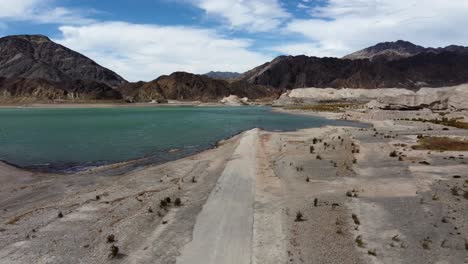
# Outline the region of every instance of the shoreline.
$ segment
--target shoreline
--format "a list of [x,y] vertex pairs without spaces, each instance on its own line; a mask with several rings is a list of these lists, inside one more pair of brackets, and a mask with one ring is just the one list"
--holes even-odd
[[[180,152],[181,148],[175,148],[179,151],[171,152],[172,149],[165,150],[151,155],[147,155],[128,160],[116,161],[100,161],[81,163],[59,164],[55,165],[51,164],[43,165],[35,165],[23,166],[15,164],[7,160],[0,160],[7,165],[23,170],[35,173],[43,173],[67,175],[72,175],[78,173],[86,173],[87,171],[100,170],[103,168],[117,168],[122,167],[123,171],[118,172],[118,174],[128,173],[140,167],[158,165],[196,155],[202,152],[216,148],[221,142],[228,140],[252,129],[264,129],[257,127],[238,132],[234,134],[221,139],[210,144],[210,146],[198,149],[196,151],[181,155],[177,155]],[[366,126],[370,124],[352,120],[346,120],[336,119],[324,116],[306,114],[270,107],[272,112],[296,115],[311,116],[325,118],[332,121],[350,121],[349,127],[353,127],[353,123],[357,127],[360,125]],[[176,155],[173,158],[158,160],[160,161],[149,161],[159,153],[172,154]],[[197,107],[194,105],[166,105],[164,106],[154,106],[157,107],[175,107],[184,106]],[[277,132],[292,132],[301,130],[300,128],[295,130],[274,130]],[[222,105],[222,107],[247,107],[245,106],[230,106]],[[329,124],[325,126],[343,126],[342,124],[338,125],[331,125]],[[108,105],[109,109],[113,107],[112,105]],[[139,106],[130,106],[134,108]],[[305,130],[310,128],[301,128]],[[268,132],[268,130],[263,131]]]
[[[393,111],[373,110],[368,112],[346,111],[346,117],[352,120],[365,121],[373,126],[368,128],[332,126],[302,129],[289,132],[266,131],[252,129],[220,142],[217,147],[180,159],[157,165],[144,166],[109,179],[104,168],[71,175],[51,175],[24,171],[0,165],[0,209],[4,212],[0,217],[0,258],[7,262],[28,263],[32,261],[106,263],[183,263],[187,260],[212,258],[234,264],[240,252],[245,252],[244,257],[258,263],[278,263],[279,259],[291,263],[386,263],[390,262],[424,264],[434,259],[449,263],[463,263],[468,241],[467,200],[463,192],[468,190],[467,151],[430,151],[412,149],[418,142],[418,135],[468,138],[465,130],[429,123],[400,120],[409,116],[430,117],[438,114],[421,111]],[[108,258],[110,245],[118,245],[121,255],[116,259]],[[107,237],[114,234],[116,242],[108,243]],[[180,205],[173,204],[176,198],[182,199]],[[227,249],[220,255],[217,246]],[[169,204],[161,203],[168,197],[172,200]],[[303,216],[297,221],[298,211]],[[229,220],[241,216],[236,222]]]

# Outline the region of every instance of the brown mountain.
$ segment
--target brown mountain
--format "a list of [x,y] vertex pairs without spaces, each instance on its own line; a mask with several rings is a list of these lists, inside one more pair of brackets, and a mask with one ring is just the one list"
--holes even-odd
[[407,41],[399,40],[395,42],[386,42],[380,43],[374,46],[366,48],[343,57],[343,59],[363,59],[376,60],[380,59],[391,60],[396,60],[413,56],[426,51],[426,48],[419,46]]
[[232,94],[241,97],[247,97],[251,99],[276,99],[280,93],[279,89],[258,85],[253,85],[244,81],[239,81],[229,82],[225,80],[213,79],[205,75],[200,75],[183,72],[176,72],[169,75],[164,75],[150,82],[144,82],[132,83],[124,85],[119,89],[126,100],[136,102],[156,100],[157,101],[165,101],[163,99],[187,101],[216,101]]
[[9,102],[42,102],[63,101],[90,100],[118,100],[122,98],[121,94],[105,84],[92,81],[77,80],[56,82],[43,79],[9,78],[0,77],[0,101]]
[[407,58],[423,53],[434,53],[436,54],[446,52],[464,53],[468,53],[468,48],[466,47],[453,45],[442,48],[425,48],[421,46],[416,45],[407,41],[399,40],[395,42],[384,42],[361,50],[345,56],[344,55],[343,59],[350,59],[354,60],[361,59],[368,59],[372,61],[379,60],[387,60],[389,61],[402,59]]
[[[377,88],[394,87],[415,89],[422,86],[437,87],[462,84],[468,82],[468,48],[456,46],[452,46],[437,49],[429,48],[422,52],[416,53],[420,48],[414,45],[413,49],[406,49],[406,54],[414,54],[391,59],[350,59],[324,58],[301,56],[281,56],[252,70],[245,73],[240,79],[256,85],[265,85],[283,89],[289,89],[306,87],[359,88]],[[384,49],[379,49],[374,52],[369,52],[367,56],[387,54]],[[389,54],[395,49],[392,45]]]
[[7,100],[12,97],[36,98],[38,100],[89,100],[112,99],[120,99],[121,95],[114,88],[127,82],[115,73],[99,65],[90,59],[80,54],[54,42],[45,36],[37,35],[18,35],[0,38],[0,75],[2,79],[0,87],[0,95]]
[[144,82],[142,81],[134,83],[127,83],[120,86],[118,90],[122,95],[124,100],[135,103],[140,102],[149,102],[154,101],[160,103],[166,103],[167,99],[162,95],[162,90],[157,81],[155,80],[150,82]]

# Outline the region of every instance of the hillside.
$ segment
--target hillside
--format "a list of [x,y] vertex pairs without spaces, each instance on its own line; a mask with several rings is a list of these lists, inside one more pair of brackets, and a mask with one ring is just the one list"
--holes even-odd
[[[421,46],[406,44],[402,46],[398,44],[403,49],[395,49],[395,46],[386,44],[378,45],[363,52],[356,53],[345,57],[354,59],[324,58],[302,56],[282,56],[242,74],[241,79],[252,84],[270,86],[282,89],[289,89],[309,87],[352,88],[384,88],[393,87],[415,89],[422,87],[437,87],[458,85],[468,82],[468,48],[457,46],[452,46],[437,49],[431,48],[424,49],[421,53]],[[383,58],[391,53],[391,58]],[[377,55],[381,59],[376,59]]]

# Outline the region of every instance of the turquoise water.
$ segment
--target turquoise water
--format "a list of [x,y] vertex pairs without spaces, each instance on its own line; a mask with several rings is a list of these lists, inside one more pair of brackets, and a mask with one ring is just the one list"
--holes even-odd
[[[21,167],[40,168],[48,170],[64,170],[72,168],[76,170],[84,167],[134,159],[148,156],[148,162],[161,162],[186,156],[211,147],[218,141],[249,129],[257,127],[267,130],[291,130],[328,125],[360,125],[355,123],[343,121],[332,121],[320,118],[272,112],[270,107],[175,107],[135,108],[70,109],[0,109],[0,159]],[[172,149],[180,149],[176,152],[168,152]]]

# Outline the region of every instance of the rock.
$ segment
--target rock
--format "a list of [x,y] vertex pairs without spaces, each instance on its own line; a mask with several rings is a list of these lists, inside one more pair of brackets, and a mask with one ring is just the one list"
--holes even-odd
[[240,99],[238,96],[234,95],[230,95],[227,97],[225,97],[219,102],[226,105],[237,106],[243,105],[247,105],[248,100],[249,99],[245,98]]
[[394,88],[370,89],[353,89],[313,88],[303,88],[295,89],[281,95],[281,97],[272,104],[280,106],[288,105],[315,104],[320,102],[343,101],[367,103],[367,108],[371,109],[408,110],[418,110],[426,108],[432,110],[464,110],[468,109],[468,84],[459,86],[436,88],[422,88],[415,92],[411,90]]

